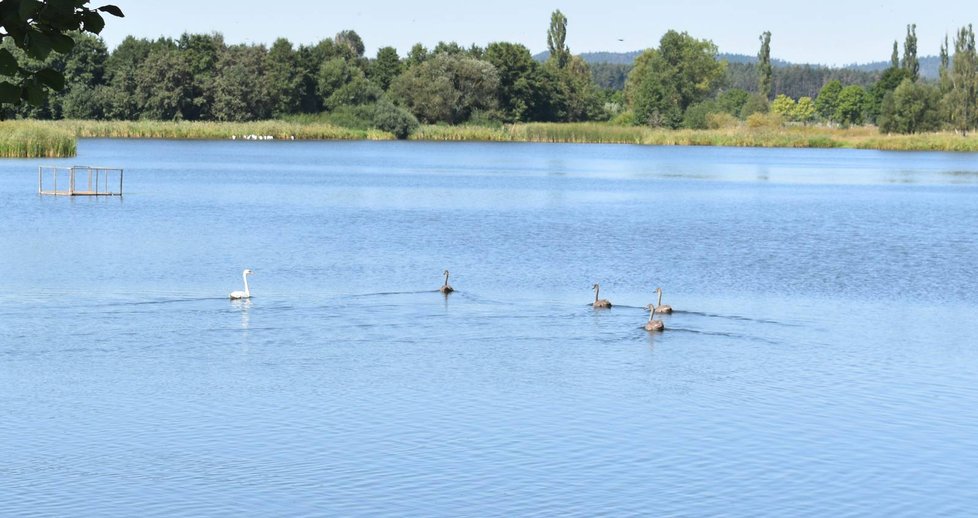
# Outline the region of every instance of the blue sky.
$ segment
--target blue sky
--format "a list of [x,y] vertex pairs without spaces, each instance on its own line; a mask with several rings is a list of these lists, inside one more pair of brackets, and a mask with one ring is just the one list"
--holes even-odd
[[542,3],[529,0],[495,0],[490,2],[355,0],[340,3],[305,0],[252,1],[248,0],[170,0],[161,2],[142,0],[111,0],[128,14],[125,19],[111,19],[102,35],[111,48],[129,34],[143,37],[178,36],[184,32],[222,32],[228,42],[270,43],[281,35],[298,44],[315,42],[344,29],[354,29],[363,37],[369,55],[381,46],[394,45],[402,55],[417,41],[430,47],[441,40],[483,45],[494,40],[524,43],[533,53],[546,49],[546,32],[551,11],[560,8],[569,18],[567,42],[573,52],[634,50],[655,46],[663,33],[670,29],[686,31],[696,37],[713,39],[722,52],[756,54],[760,32],[772,31],[772,56],[790,61],[840,65],[889,59],[893,39],[903,42],[907,23],[917,23],[920,55],[936,55],[944,35],[968,23],[978,23],[976,0],[944,0],[932,3],[901,1],[822,0],[818,2],[795,2],[768,0],[718,1],[696,0],[633,2],[565,1],[558,3]]

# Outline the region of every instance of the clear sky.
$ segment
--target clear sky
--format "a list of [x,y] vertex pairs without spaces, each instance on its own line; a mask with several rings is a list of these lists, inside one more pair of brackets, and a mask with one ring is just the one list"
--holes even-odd
[[431,47],[440,40],[483,45],[495,40],[523,43],[534,53],[545,50],[550,13],[559,7],[569,19],[567,42],[573,52],[640,50],[654,45],[666,30],[675,29],[715,41],[721,52],[757,54],[759,33],[772,31],[772,56],[790,61],[841,65],[889,59],[893,40],[903,41],[908,23],[917,23],[918,55],[936,55],[945,33],[953,34],[959,26],[978,22],[978,4],[975,0],[905,1],[821,0],[817,2],[794,2],[787,0],[713,1],[709,0],[627,1],[566,0],[549,4],[530,0],[497,0],[473,3],[441,0],[350,0],[343,2],[304,0],[166,0],[102,0],[120,6],[127,15],[124,19],[110,19],[102,35],[111,48],[129,34],[142,37],[177,36],[184,32],[222,32],[229,43],[270,43],[282,35],[296,44],[313,43],[344,29],[355,29],[363,38],[370,56],[381,46],[394,45],[402,56],[416,41]]

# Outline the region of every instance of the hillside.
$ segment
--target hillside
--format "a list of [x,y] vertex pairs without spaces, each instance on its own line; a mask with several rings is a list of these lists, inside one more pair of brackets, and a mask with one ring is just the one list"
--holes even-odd
[[[579,55],[590,64],[602,63],[616,65],[631,65],[635,59],[643,51],[631,51],[627,52],[586,52]],[[852,64],[839,67],[828,67],[824,65],[810,64],[799,64],[777,59],[772,59],[772,66],[777,67],[804,66],[815,68],[822,67],[844,69],[866,72],[879,72],[889,67],[889,61],[883,61],[861,64]],[[939,57],[935,56],[926,56],[919,58],[922,77],[930,79],[938,79]],[[719,53],[718,58],[733,64],[751,64],[757,61],[757,56],[731,53]],[[549,57],[549,53],[545,51],[535,55],[534,58],[539,61],[544,61]]]

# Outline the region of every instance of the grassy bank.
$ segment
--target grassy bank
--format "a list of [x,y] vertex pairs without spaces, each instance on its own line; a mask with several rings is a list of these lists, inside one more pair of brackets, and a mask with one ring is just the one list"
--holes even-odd
[[76,152],[76,140],[74,134],[69,130],[51,125],[47,123],[31,121],[0,121],[0,158],[50,158],[74,156]]
[[951,133],[933,133],[918,135],[881,135],[874,127],[861,127],[845,129],[810,126],[772,127],[751,128],[743,126],[711,130],[671,130],[597,123],[531,123],[502,126],[495,128],[464,126],[424,126],[411,138],[415,140],[455,141],[545,142],[550,143],[607,143],[678,146],[776,147],[791,148],[841,148],[916,151],[959,151],[978,152],[978,135],[974,134],[964,137]]
[[[910,151],[949,151],[978,152],[978,134],[965,137],[951,133],[934,133],[918,135],[880,135],[873,126],[844,129],[815,126],[769,126],[751,127],[743,125],[711,130],[670,130],[596,123],[529,123],[493,127],[481,126],[423,126],[412,136],[411,140],[570,143],[612,143],[645,145],[813,148],[843,148]],[[227,139],[252,135],[301,140],[385,140],[394,138],[391,134],[376,130],[352,129],[320,121],[291,120],[244,123],[134,121],[10,121],[0,123],[0,157],[53,157],[74,156],[76,138],[156,138],[179,139]]]
[[177,139],[227,139],[252,135],[261,136],[270,136],[276,139],[319,140],[385,140],[393,138],[390,134],[375,130],[349,129],[326,123],[307,123],[280,121],[261,121],[246,123],[214,122],[114,121],[52,121],[48,124],[65,129],[81,138],[154,138]]

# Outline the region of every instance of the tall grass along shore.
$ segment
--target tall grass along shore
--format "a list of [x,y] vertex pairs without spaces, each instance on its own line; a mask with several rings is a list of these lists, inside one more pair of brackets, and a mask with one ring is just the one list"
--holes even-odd
[[0,121],[0,158],[47,158],[68,157],[76,155],[76,139],[74,133],[67,129],[44,122],[30,121]]
[[[844,129],[819,126],[771,126],[751,127],[744,125],[708,130],[673,130],[599,123],[528,123],[496,126],[456,126],[424,125],[411,136],[411,140],[570,143],[611,143],[615,144],[809,148],[842,148],[911,151],[939,151],[978,152],[978,135],[963,136],[947,132],[910,135],[882,135],[874,127],[859,127]],[[75,156],[77,138],[229,139],[250,137],[305,140],[387,140],[395,138],[392,134],[372,129],[351,129],[324,122],[284,121],[263,121],[248,123],[134,121],[40,121],[18,120],[0,122],[0,157],[42,158]]]

